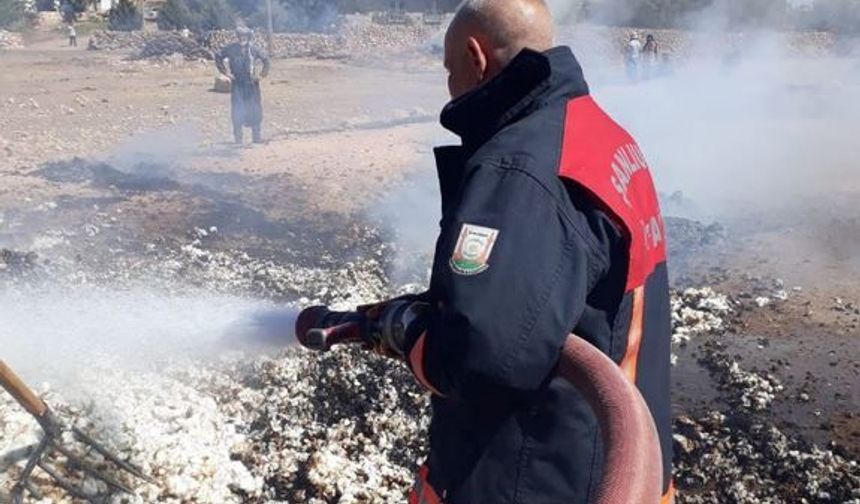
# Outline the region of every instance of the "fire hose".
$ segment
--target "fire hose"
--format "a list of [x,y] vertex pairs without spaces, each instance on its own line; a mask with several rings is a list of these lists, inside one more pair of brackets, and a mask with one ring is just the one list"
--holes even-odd
[[[592,504],[656,504],[660,502],[662,490],[662,457],[656,426],[642,395],[617,364],[595,347],[583,339],[571,334],[564,344],[555,372],[572,384],[583,396],[595,414],[600,427],[604,451],[604,464],[603,475]],[[296,321],[296,335],[301,344],[313,350],[326,351],[335,345],[346,344],[371,345],[370,336],[374,331],[374,321],[359,312],[333,312],[322,306],[306,308]]]

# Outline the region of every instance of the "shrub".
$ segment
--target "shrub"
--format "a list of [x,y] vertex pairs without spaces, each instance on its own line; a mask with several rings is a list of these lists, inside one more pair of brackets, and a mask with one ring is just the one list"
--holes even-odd
[[160,29],[171,30],[186,28],[196,31],[205,31],[219,29],[229,29],[235,27],[235,16],[233,11],[224,0],[168,0],[162,7],[159,13],[157,22]]
[[765,27],[776,28],[784,27],[788,17],[789,3],[785,0],[606,0],[601,2],[589,2],[593,17],[597,21],[612,25],[634,26],[646,28],[674,28],[693,27],[702,23],[729,28]]
[[844,35],[855,36],[860,35],[860,0],[816,0],[812,8],[802,13],[800,23],[811,29],[826,30],[835,32]]
[[109,29],[119,31],[132,31],[141,29],[143,21],[142,14],[133,1],[134,0],[121,0],[109,11],[108,20]]
[[68,22],[72,22],[76,21],[79,15],[86,10],[91,2],[88,0],[61,0],[59,4],[59,11],[63,17],[64,21]]
[[[280,32],[295,31],[326,31],[337,19],[339,1],[333,0],[272,0],[273,8],[273,26],[275,30]],[[267,9],[265,0],[227,0],[237,14],[243,17],[249,26],[265,29],[267,25]]]
[[25,20],[26,14],[24,3],[18,0],[0,0],[0,28],[14,27],[20,24]]

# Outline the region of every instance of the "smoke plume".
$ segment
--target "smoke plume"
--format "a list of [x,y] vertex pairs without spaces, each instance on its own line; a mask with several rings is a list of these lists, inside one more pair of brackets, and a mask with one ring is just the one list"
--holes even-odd
[[[688,204],[682,206],[664,205],[664,210],[682,216],[718,220],[737,217],[740,212],[761,212],[790,208],[801,198],[816,198],[860,189],[856,167],[860,154],[860,145],[855,138],[860,128],[860,64],[857,60],[823,55],[816,57],[799,55],[796,46],[803,35],[769,32],[728,33],[721,12],[705,11],[695,21],[698,30],[690,32],[655,32],[662,51],[671,52],[667,37],[688,37],[686,54],[668,53],[665,65],[653,70],[653,78],[629,82],[624,69],[624,31],[588,25],[559,26],[560,40],[574,49],[597,101],[639,141],[652,169],[659,192],[668,195],[681,192]],[[404,247],[429,245],[426,236],[435,237],[438,231],[438,187],[429,166],[407,186],[408,197],[394,196],[382,210],[404,238]],[[563,2],[550,2],[562,22],[578,8]],[[825,35],[806,35],[807,44],[814,44]],[[808,52],[824,51],[828,44],[819,41],[821,48],[807,47]],[[648,30],[639,30],[643,42]]]
[[151,371],[162,365],[189,359],[212,359],[231,351],[244,352],[285,347],[293,341],[292,329],[295,311],[278,308],[272,303],[231,296],[202,293],[175,294],[154,289],[140,288],[121,289],[104,287],[81,286],[0,290],[0,339],[1,357],[28,380],[46,380],[64,387],[74,388],[75,376],[89,366],[108,364],[130,369]]

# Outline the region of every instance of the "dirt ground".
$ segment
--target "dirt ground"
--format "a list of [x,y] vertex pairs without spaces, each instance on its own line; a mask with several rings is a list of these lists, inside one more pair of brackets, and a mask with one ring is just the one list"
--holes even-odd
[[[395,60],[376,65],[305,59],[275,61],[271,76],[263,85],[266,143],[238,148],[230,144],[229,96],[211,91],[215,72],[210,62],[133,61],[118,53],[102,53],[64,47],[64,40],[47,39],[20,50],[0,52],[0,209],[0,248],[30,251],[51,258],[65,256],[95,266],[106,249],[145,250],[148,244],[187,242],[189,229],[219,229],[213,250],[236,250],[275,261],[286,260],[281,246],[319,248],[333,263],[350,259],[352,225],[401,188],[402,181],[432,177],[432,146],[451,139],[435,122],[446,97],[442,66],[422,68]],[[684,255],[683,271],[677,271],[676,287],[708,285],[737,301],[727,329],[695,340],[677,350],[679,361],[674,373],[675,411],[680,416],[730,409],[703,359],[715,341],[744,368],[774,374],[785,387],[764,416],[782,430],[856,460],[860,457],[860,242],[860,218],[855,207],[859,192],[848,191],[842,196],[777,209],[757,219],[724,219],[725,240]],[[787,298],[757,306],[757,297],[784,289]],[[274,297],[295,300],[298,293],[278,292]]]

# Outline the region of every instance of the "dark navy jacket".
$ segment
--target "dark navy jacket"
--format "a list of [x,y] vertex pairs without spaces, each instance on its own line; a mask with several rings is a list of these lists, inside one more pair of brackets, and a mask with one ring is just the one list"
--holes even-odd
[[[650,406],[660,432],[668,488],[671,457],[669,397],[670,314],[662,226],[648,169],[635,143],[591,101],[580,66],[569,49],[560,47],[543,54],[525,50],[503,73],[476,90],[450,103],[442,113],[442,124],[462,138],[462,146],[436,149],[443,215],[427,299],[437,308],[427,330],[411,347],[409,365],[420,381],[434,393],[429,458],[417,486],[429,486],[447,504],[585,504],[601,472],[599,428],[586,403],[569,384],[552,376],[563,342],[571,331],[588,340],[629,370]],[[413,492],[409,502],[424,502]]]

